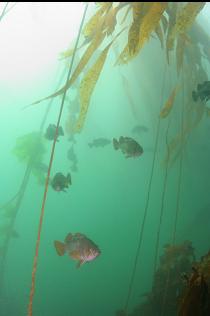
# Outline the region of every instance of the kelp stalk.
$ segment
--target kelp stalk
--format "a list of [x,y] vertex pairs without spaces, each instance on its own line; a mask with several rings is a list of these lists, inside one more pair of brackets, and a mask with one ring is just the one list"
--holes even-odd
[[[14,226],[15,220],[22,201],[27,185],[30,176],[31,170],[31,166],[29,163],[28,165],[25,172],[23,180],[18,193],[16,197],[15,209],[15,213],[10,224],[12,228]],[[3,278],[5,265],[7,252],[11,236],[9,233],[9,236],[8,234],[4,243],[3,250],[3,257],[1,258],[0,271],[0,281],[1,279],[0,286],[0,295],[3,288]]]
[[2,19],[6,13],[7,6],[9,5],[9,2],[7,2],[4,7],[2,12],[0,16],[0,22]]
[[[23,198],[30,178],[33,167],[33,159],[34,155],[32,155],[31,159],[28,161],[22,182],[18,191],[10,200],[5,203],[0,207],[0,211],[4,209],[8,206],[13,202],[14,202],[14,214],[10,224],[11,230],[13,230],[19,209],[20,209]],[[1,255],[0,272],[0,295],[1,297],[1,292],[4,284],[3,279],[5,267],[6,258],[9,246],[10,239],[12,238],[12,234],[8,234],[4,242],[3,246],[3,250]],[[51,99],[44,114],[43,119],[42,119],[39,132],[40,136],[42,135],[49,111],[50,111],[53,100]],[[61,82],[66,71],[65,67],[63,73],[62,71],[61,77],[58,82],[58,87],[60,86]],[[34,154],[36,153],[36,145],[34,149]]]
[[[43,198],[41,211],[38,230],[38,234],[36,244],[35,255],[33,264],[32,277],[30,294],[29,301],[28,312],[28,316],[32,316],[33,314],[33,300],[35,291],[35,287],[36,275],[37,267],[39,252],[40,241],[42,228],[44,214],[47,195],[50,176],[51,169],[54,155],[56,142],[58,133],[59,126],[62,114],[67,90],[65,90],[62,99],[58,118],[57,122],[55,135],[52,147],[50,159],[47,176],[45,185],[45,189]],[[76,52],[78,46],[81,33],[85,19],[87,10],[88,8],[88,2],[85,6],[85,7],[82,19],[77,37],[76,43],[74,48],[74,52],[72,58],[69,70],[67,77],[66,84],[66,86],[71,76],[72,68]]]
[[[160,238],[160,234],[163,217],[165,202],[165,198],[167,186],[168,174],[168,163],[167,163],[165,171],[163,187],[162,195],[161,200],[161,206],[159,222],[157,233],[156,245],[155,250],[154,268],[154,276],[157,268],[157,264],[159,249]],[[168,138],[169,131],[171,120],[169,120],[166,132],[166,140],[167,152],[167,156],[169,156]]]
[[[177,226],[178,216],[180,208],[181,187],[182,180],[183,160],[183,151],[181,151],[180,158],[179,168],[178,179],[177,198],[176,203],[176,209],[175,213],[174,226],[172,234],[172,245],[175,245],[176,236],[177,230]],[[161,316],[164,316],[165,312],[165,306],[167,298],[167,295],[170,277],[170,270],[168,269],[163,298],[162,308],[161,312]],[[185,134],[184,133],[184,87],[184,75],[182,72],[183,84],[183,102],[181,116],[181,135]]]
[[[22,202],[27,186],[29,181],[33,166],[33,154],[31,158],[29,161],[28,161],[24,175],[21,185],[17,193],[6,203],[0,207],[0,210],[4,209],[7,205],[11,204],[14,200],[15,205],[14,210],[14,214],[10,224],[11,229],[15,228],[14,227],[16,218]],[[4,242],[2,256],[1,254],[0,273],[0,296],[4,284],[3,279],[5,265],[7,253],[9,246],[10,238],[13,236],[10,234],[8,234]],[[51,99],[44,114],[40,127],[40,131],[39,132],[40,136],[42,135],[47,117],[51,108],[51,107],[53,100]],[[60,86],[64,73],[66,70],[65,68],[64,71],[61,76],[61,78],[59,81],[58,86]],[[36,147],[35,145],[34,151],[36,154]]]
[[[127,313],[129,304],[133,286],[134,281],[136,273],[137,265],[140,252],[142,246],[144,230],[149,206],[150,198],[152,183],[157,155],[158,144],[159,140],[160,130],[160,120],[161,122],[160,116],[158,119],[156,136],[155,139],[155,143],[154,152],[151,169],[148,186],[146,202],[144,210],[142,223],[141,223],[139,231],[139,236],[138,243],[135,256],[133,269],[132,270],[131,278],[129,284],[128,292],[125,304],[123,312],[124,311],[126,315]],[[163,82],[161,92],[161,96],[163,96],[164,86],[165,81],[164,83],[166,68],[166,66],[164,71],[163,78]],[[161,99],[161,103],[162,105],[162,101]]]

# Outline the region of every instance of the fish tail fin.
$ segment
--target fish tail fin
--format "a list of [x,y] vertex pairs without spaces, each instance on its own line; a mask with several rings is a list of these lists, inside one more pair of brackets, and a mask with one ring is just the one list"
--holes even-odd
[[72,184],[71,180],[71,176],[69,172],[67,175],[67,183],[71,185]]
[[118,150],[119,148],[119,141],[118,143],[117,139],[113,138],[113,145],[115,150]]
[[65,244],[59,241],[54,241],[54,245],[57,253],[59,256],[63,256],[64,255],[66,250],[65,248]]
[[192,91],[192,97],[195,102],[198,100],[198,96],[196,92],[194,91]]
[[59,130],[58,131],[61,136],[64,136],[64,134],[62,126],[59,126]]
[[76,266],[77,269],[81,267],[80,266],[84,264],[86,262],[84,260],[80,260],[80,262],[79,260]]

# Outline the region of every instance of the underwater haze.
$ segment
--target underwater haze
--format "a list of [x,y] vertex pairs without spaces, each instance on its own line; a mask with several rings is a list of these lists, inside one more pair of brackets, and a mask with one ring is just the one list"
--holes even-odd
[[[191,314],[185,294],[188,284],[181,279],[181,274],[190,274],[195,263],[207,281],[205,296],[209,298],[210,268],[205,268],[201,257],[209,252],[210,228],[209,168],[210,154],[210,88],[209,84],[210,38],[208,34],[210,7],[209,3],[194,7],[191,3],[153,2],[149,3],[119,2],[90,3],[84,2],[0,2],[0,109],[1,117],[0,132],[1,136],[0,253],[0,316],[135,316],[208,316],[208,298],[200,314]],[[62,106],[63,110],[58,128],[59,113]],[[41,210],[44,216],[40,220]]]

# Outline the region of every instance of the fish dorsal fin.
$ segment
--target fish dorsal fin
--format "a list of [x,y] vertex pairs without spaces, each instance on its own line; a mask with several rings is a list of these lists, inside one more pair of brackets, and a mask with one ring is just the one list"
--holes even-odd
[[66,237],[65,239],[65,243],[67,243],[71,241],[73,236],[70,232]]
[[80,262],[79,260],[76,266],[77,269],[81,267],[80,266],[84,264],[86,262],[84,260],[80,260]]
[[59,256],[63,256],[64,255],[66,250],[65,248],[65,244],[59,241],[54,241],[54,245],[57,253]]

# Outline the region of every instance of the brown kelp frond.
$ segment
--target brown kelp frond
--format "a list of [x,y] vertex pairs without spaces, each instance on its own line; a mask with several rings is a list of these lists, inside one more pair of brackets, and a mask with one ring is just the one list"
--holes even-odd
[[81,73],[91,58],[95,51],[99,46],[102,42],[105,36],[105,34],[103,33],[99,33],[89,45],[81,58],[79,63],[73,73],[67,84],[57,91],[49,96],[39,100],[31,104],[31,105],[35,105],[45,100],[56,97],[63,94],[66,90],[68,90],[78,77]]
[[192,25],[195,20],[195,19],[199,13],[203,8],[204,7],[206,2],[188,2],[183,8],[183,9],[178,12],[175,27],[174,25],[174,30],[176,34],[185,33]]
[[162,118],[166,118],[169,114],[173,106],[174,102],[176,96],[178,91],[179,91],[180,87],[177,85],[172,91],[168,99],[162,109],[160,113],[160,117]]
[[145,3],[143,2],[133,2],[132,6],[133,12],[133,22],[129,30],[128,35],[128,44],[129,52],[130,56],[134,55],[135,56],[137,52],[138,48],[138,41],[140,29],[140,25],[142,20],[143,11],[145,11]]
[[125,64],[138,54],[140,50],[143,46],[145,42],[149,40],[150,36],[152,36],[152,32],[156,30],[159,24],[161,18],[167,6],[167,3],[154,2],[148,3],[142,2],[144,3],[133,3],[133,21],[131,26],[129,30],[128,38],[128,42],[119,56],[115,64],[118,65]]
[[[96,50],[103,45],[107,38],[114,33],[120,24],[117,19],[118,12],[125,7],[126,11],[122,21],[124,23],[129,12],[132,12],[133,17],[130,23],[128,33],[128,38],[115,64],[119,65],[127,63],[139,54],[141,49],[150,38],[153,38],[155,33],[159,40],[162,48],[166,47],[167,58],[169,63],[169,53],[174,47],[176,40],[178,40],[176,52],[177,60],[177,70],[179,75],[183,62],[187,42],[187,32],[190,28],[199,12],[203,9],[205,2],[187,3],[180,4],[167,2],[125,2],[120,3],[108,2],[96,3],[96,10],[93,15],[86,24],[83,30],[84,40],[78,49],[86,47],[78,64],[68,83],[60,89],[52,94],[33,103],[31,105],[37,104],[45,100],[59,96],[68,90],[91,60]],[[71,49],[63,53],[63,58],[68,58],[73,54]]]
[[102,52],[95,63],[88,71],[82,80],[80,86],[79,90],[80,96],[80,111],[79,116],[74,128],[74,132],[80,132],[83,126],[87,112],[91,96],[94,90],[95,86],[97,82],[104,65],[108,52],[111,46],[117,37],[121,34],[124,29],[123,30],[119,32],[115,38],[106,47]]
[[166,153],[166,156],[163,162],[163,166],[167,166],[168,163],[171,166],[175,163],[180,155],[184,149],[187,142],[188,137],[193,130],[198,126],[206,112],[206,109],[205,104],[199,103],[199,104],[191,108],[192,114],[191,112],[192,116],[191,117],[187,116],[184,122],[183,131],[178,133],[175,137],[173,137],[168,146],[169,154],[167,155]]
[[185,282],[185,287],[181,293],[179,300],[179,305],[178,316],[192,315],[193,316],[206,316],[210,315],[210,294],[209,290],[210,282],[210,250],[207,254],[201,257],[200,261],[194,262],[192,266],[191,273],[184,273],[183,277]]
[[87,112],[91,96],[93,92],[93,91],[103,67],[111,44],[109,44],[103,51],[99,57],[96,62],[86,74],[84,78],[82,79],[79,90],[80,92],[80,97],[81,107],[78,119],[76,123],[74,128],[74,132],[80,132],[83,126]]
[[142,21],[140,30],[139,47],[141,49],[145,43],[147,41],[148,41],[151,34],[156,28],[167,6],[167,3],[161,2],[153,2],[148,12],[145,16]]
[[183,272],[190,273],[193,264],[195,260],[195,256],[194,249],[190,241],[186,240],[179,244],[167,244],[164,248],[161,256],[159,265],[154,275],[150,292],[145,294],[143,300],[141,296],[141,300],[128,315],[131,316],[137,316],[142,315],[146,316],[163,315],[162,311],[163,307],[163,299],[165,292],[166,279],[170,276],[169,279],[167,293],[167,299],[164,308],[164,315],[177,315],[178,308],[177,305],[177,295],[183,292],[184,284],[181,275]]
[[100,24],[101,27],[101,21],[104,22],[104,19],[106,15],[111,8],[113,3],[111,2],[102,2],[99,7],[98,11],[94,14],[86,24],[82,33],[83,33],[84,36],[90,38],[88,37],[93,38],[95,33],[96,32],[97,32]]
[[177,4],[175,2],[171,2],[169,7],[169,4],[167,8],[168,20],[168,24],[166,42],[166,52],[168,64],[169,64],[169,52],[173,50],[174,46],[175,37],[173,32],[176,21],[177,10],[178,8]]
[[160,42],[162,50],[164,47],[164,34],[162,30],[161,24],[159,23],[155,29],[155,32]]
[[180,70],[181,70],[183,66],[184,56],[186,41],[186,37],[182,34],[181,33],[178,37],[177,41],[176,52],[176,63],[178,76],[180,74]]
[[107,36],[111,35],[114,31],[117,24],[117,17],[116,17],[118,12],[121,6],[111,7],[107,15],[105,15],[105,18],[103,24],[103,29]]
[[[169,10],[169,27],[166,46],[167,48],[167,57],[169,53],[174,47],[174,43],[178,35],[186,33],[186,32],[192,25],[200,11],[202,10],[205,5],[205,2],[188,2],[179,10],[177,10],[178,6],[177,7],[177,3],[174,3],[174,7],[173,10]],[[169,62],[169,58],[168,56],[168,60]]]
[[[72,57],[74,50],[73,48],[70,48],[65,51],[60,53],[60,60],[66,59],[67,58]],[[88,44],[91,41],[87,38],[85,38],[81,45],[77,48],[77,52],[79,50]]]

